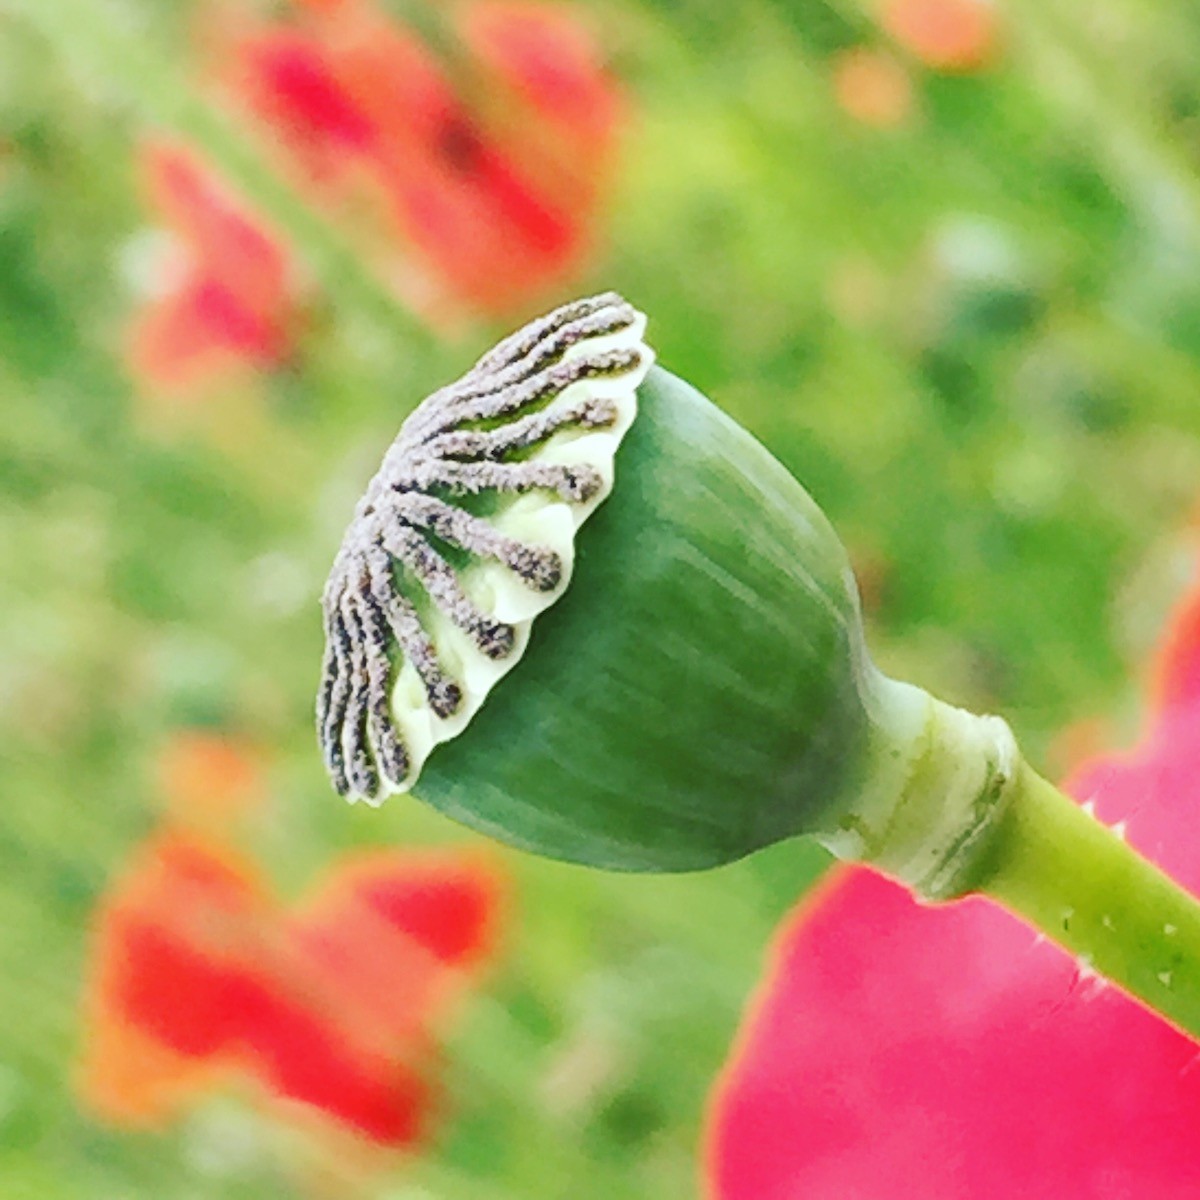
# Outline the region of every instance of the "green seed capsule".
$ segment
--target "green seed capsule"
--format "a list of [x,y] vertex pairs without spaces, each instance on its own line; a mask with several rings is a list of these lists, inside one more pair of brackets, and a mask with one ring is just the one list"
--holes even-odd
[[325,593],[328,656],[318,718],[327,765],[338,790],[374,800],[387,791],[407,790],[468,825],[537,853],[619,870],[685,870],[716,866],[790,835],[815,834],[845,857],[871,857],[933,895],[952,889],[971,844],[993,817],[1016,758],[1006,726],[992,718],[971,718],[877,672],[865,649],[856,591],[844,548],[813,500],[767,450],[690,386],[655,366],[641,338],[645,320],[616,297],[605,296],[560,310],[506,341],[464,378],[414,412],[360,507]]

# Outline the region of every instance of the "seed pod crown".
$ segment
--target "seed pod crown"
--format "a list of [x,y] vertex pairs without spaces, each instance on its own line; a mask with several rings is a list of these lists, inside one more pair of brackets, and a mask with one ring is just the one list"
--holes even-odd
[[534,852],[618,870],[688,870],[721,864],[798,833],[814,834],[838,854],[872,860],[931,896],[953,894],[967,876],[1014,773],[1015,747],[1003,721],[964,714],[878,672],[867,653],[853,576],[842,543],[808,493],[764,447],[691,386],[653,364],[641,315],[616,296],[604,295],[562,308],[507,339],[456,383],[430,397],[408,419],[357,509],[324,593],[327,646],[317,717],[327,767],[339,792],[371,800],[414,786],[418,797],[465,824]]
[[573,568],[575,532],[613,487],[613,455],[636,414],[636,392],[654,358],[644,343],[645,318],[617,295],[608,293],[562,307],[504,340],[456,382],[430,396],[407,419],[355,510],[323,593],[326,650],[317,710],[318,732],[327,769],[338,793],[372,801],[413,786],[431,749],[464,731],[494,685],[522,658],[534,617],[554,603],[568,585]]

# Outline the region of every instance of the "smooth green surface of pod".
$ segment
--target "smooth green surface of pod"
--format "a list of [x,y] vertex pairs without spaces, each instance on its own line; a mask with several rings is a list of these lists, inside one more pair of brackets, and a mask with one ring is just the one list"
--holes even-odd
[[572,585],[535,628],[523,661],[475,717],[467,735],[436,748],[413,792],[460,822],[539,854],[613,869],[674,871],[718,866],[787,836],[832,829],[866,764],[871,694],[879,677],[865,655],[854,581],[841,542],[806,491],[766,449],[687,383],[655,367],[638,390],[639,412],[618,453],[614,491],[580,533]]

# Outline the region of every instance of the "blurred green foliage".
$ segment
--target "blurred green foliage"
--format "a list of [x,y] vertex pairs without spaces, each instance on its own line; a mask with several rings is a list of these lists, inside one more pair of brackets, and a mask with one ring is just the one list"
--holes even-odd
[[[939,77],[911,61],[915,109],[898,129],[868,129],[836,105],[830,59],[848,45],[882,40],[866,9],[833,0],[620,0],[589,10],[630,90],[633,116],[606,245],[591,274],[561,293],[615,286],[651,314],[660,359],[738,416],[799,475],[840,528],[862,568],[879,662],[959,703],[1006,713],[1036,759],[1074,719],[1130,709],[1128,678],[1192,556],[1181,536],[1200,491],[1200,16],[1186,3],[1098,0],[1079,23],[1059,0],[1010,7],[996,64],[977,74]],[[240,1136],[241,1119],[217,1103],[162,1135],[107,1131],[77,1109],[70,1082],[89,915],[108,877],[159,814],[151,764],[169,730],[195,723],[237,730],[270,749],[273,806],[254,831],[263,858],[289,893],[346,846],[471,840],[416,804],[395,800],[379,813],[343,807],[328,791],[309,729],[321,640],[316,595],[354,499],[408,407],[495,338],[497,327],[419,347],[331,304],[288,367],[182,409],[134,388],[119,355],[132,298],[125,259],[141,225],[130,149],[144,126],[115,80],[66,68],[61,55],[14,17],[0,20],[0,1095],[0,1191],[6,1197],[241,1197],[308,1193],[294,1157]],[[505,853],[517,883],[517,915],[506,958],[485,1000],[469,1010],[448,1054],[453,1115],[432,1153],[387,1175],[377,1194],[393,1197],[663,1197],[693,1190],[703,1098],[722,1061],[775,922],[824,865],[814,849],[792,844],[703,877],[621,879]],[[194,5],[123,0],[111,12],[170,53],[169,69],[187,87]]]

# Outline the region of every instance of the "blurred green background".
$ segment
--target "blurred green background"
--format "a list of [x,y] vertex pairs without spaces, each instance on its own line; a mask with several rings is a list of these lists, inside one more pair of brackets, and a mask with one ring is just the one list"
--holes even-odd
[[[854,0],[580,0],[564,7],[591,31],[626,96],[627,114],[591,261],[501,316],[430,329],[390,306],[373,275],[345,278],[321,238],[339,223],[325,214],[297,255],[314,269],[313,312],[285,365],[225,379],[199,397],[162,395],[130,369],[122,347],[138,296],[128,263],[153,219],[136,184],[135,147],[149,129],[207,136],[197,48],[209,0],[0,0],[0,1082],[0,1195],[7,1197],[236,1197],[323,1194],[244,1107],[218,1094],[163,1131],[126,1133],[94,1121],[72,1092],[90,914],[114,872],[162,815],[155,761],[177,729],[219,729],[262,748],[271,802],[253,826],[255,850],[287,896],[342,850],[367,845],[474,843],[474,838],[404,799],[375,812],[337,802],[323,776],[310,724],[322,635],[316,598],[354,500],[408,409],[518,321],[584,290],[615,287],[648,312],[659,357],[751,428],[808,486],[853,549],[880,664],[958,703],[1006,714],[1034,759],[1059,772],[1085,733],[1064,744],[1062,730],[1106,715],[1109,741],[1136,730],[1138,665],[1175,591],[1193,571],[1200,458],[1200,11],[1181,0],[1048,0],[991,7],[979,61],[938,63]],[[673,878],[615,878],[499,851],[516,884],[513,918],[500,965],[448,1030],[449,1111],[430,1149],[361,1183],[367,1194],[400,1198],[656,1197],[695,1193],[704,1098],[728,1049],[775,923],[825,865],[815,849],[788,844],[711,875]],[[416,20],[419,2],[377,7]]]

